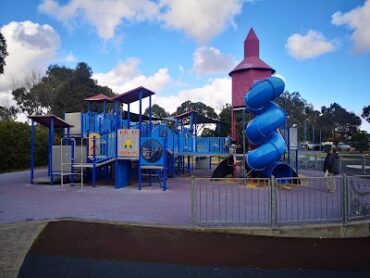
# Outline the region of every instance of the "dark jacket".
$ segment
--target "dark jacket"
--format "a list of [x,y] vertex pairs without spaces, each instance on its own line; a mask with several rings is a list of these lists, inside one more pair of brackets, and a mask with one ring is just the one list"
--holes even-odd
[[339,155],[336,153],[328,153],[326,157],[325,158],[323,170],[324,172],[327,170],[331,173],[336,174],[340,174],[341,171],[340,159]]

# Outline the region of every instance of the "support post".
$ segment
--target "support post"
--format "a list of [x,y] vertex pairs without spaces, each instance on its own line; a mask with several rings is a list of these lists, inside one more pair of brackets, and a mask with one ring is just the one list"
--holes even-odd
[[141,162],[141,147],[142,129],[142,91],[140,91],[139,96],[139,150],[138,169],[138,190],[141,190],[142,188],[142,181]]
[[34,174],[34,164],[35,146],[35,129],[34,120],[31,120],[31,144],[30,165],[31,170],[30,175],[30,183],[33,184]]
[[275,176],[271,176],[270,183],[271,181],[271,202],[270,206],[271,210],[271,228],[276,228],[277,226],[277,198],[276,181]]
[[53,185],[53,151],[54,133],[54,119],[55,118],[51,117],[50,128],[50,148],[49,152],[50,156],[50,163],[49,161],[50,167],[50,184]]
[[93,165],[92,178],[92,182],[94,188],[96,185],[96,137],[93,137]]
[[152,130],[152,97],[150,94],[149,99],[149,134],[151,134]]
[[342,205],[343,219],[343,223],[346,224],[348,223],[348,180],[347,175],[343,174],[342,177],[342,196],[344,196],[340,199],[342,199]]
[[195,180],[194,176],[191,176],[191,220],[192,226],[195,226],[196,224],[196,208],[195,210],[196,202],[196,195]]

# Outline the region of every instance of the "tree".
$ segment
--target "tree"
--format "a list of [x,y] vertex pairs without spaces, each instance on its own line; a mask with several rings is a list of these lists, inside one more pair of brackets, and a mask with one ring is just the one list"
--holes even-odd
[[43,111],[45,107],[42,99],[42,95],[38,94],[34,88],[41,82],[42,78],[41,74],[34,70],[33,70],[26,74],[23,80],[17,81],[13,80],[13,88],[12,95],[21,111],[28,114],[43,114],[48,111]]
[[202,115],[203,116],[214,120],[218,120],[218,116],[217,114],[212,107],[208,106],[201,102],[198,102],[194,103],[189,100],[181,104],[176,110],[175,115],[179,115],[190,111],[195,111]]
[[291,126],[295,125],[298,126],[302,125],[307,117],[306,113],[307,101],[301,97],[299,92],[296,92],[290,93],[286,90],[281,96],[281,97],[276,100],[276,103],[286,112],[288,119],[288,125]]
[[[158,118],[161,119],[168,117],[170,114],[162,107],[156,104],[155,104],[153,105],[152,106],[152,117]],[[149,116],[149,107],[145,109],[144,114],[144,115]]]
[[0,120],[10,121],[14,121],[16,118],[16,116],[19,111],[16,107],[12,106],[8,107],[0,106]]
[[232,109],[231,105],[227,103],[227,104],[224,105],[219,115],[220,126],[219,129],[219,136],[221,136],[225,137],[230,133],[231,129],[231,113]]
[[357,131],[353,133],[351,137],[351,143],[355,149],[361,152],[366,151],[369,149],[369,133],[368,135],[366,131]]
[[87,64],[82,62],[77,65],[75,69],[67,68],[63,66],[53,65],[49,66],[45,76],[38,82],[33,82],[32,88],[22,87],[16,88],[12,93],[15,100],[22,111],[31,114],[39,114],[52,113],[60,117],[65,112],[84,111],[84,99],[91,96],[101,93],[110,96],[114,96],[111,88],[99,86],[92,78],[92,70]]
[[363,107],[363,111],[361,116],[368,122],[370,123],[370,105]]
[[361,120],[358,116],[351,112],[347,111],[338,104],[334,103],[327,107],[323,106],[321,110],[321,115],[319,119],[320,126],[328,130],[331,134],[331,139],[336,143],[344,140],[353,133],[356,132],[361,124]]
[[7,48],[6,41],[4,37],[0,31],[0,74],[3,74],[4,72],[4,67],[6,64],[5,59],[8,54],[8,53],[6,49]]
[[214,130],[206,127],[202,130],[201,137],[215,137],[217,136],[217,132]]

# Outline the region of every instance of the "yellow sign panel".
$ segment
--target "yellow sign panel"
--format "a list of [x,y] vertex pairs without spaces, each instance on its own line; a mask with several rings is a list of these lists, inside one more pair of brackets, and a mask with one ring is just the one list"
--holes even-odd
[[139,130],[137,129],[119,129],[118,132],[118,156],[128,158],[132,158],[134,159],[139,157]]

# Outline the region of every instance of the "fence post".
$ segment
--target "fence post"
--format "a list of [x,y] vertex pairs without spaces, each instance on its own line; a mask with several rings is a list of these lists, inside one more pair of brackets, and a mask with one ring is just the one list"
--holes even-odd
[[343,174],[342,177],[343,181],[342,179],[342,200],[343,218],[343,223],[346,224],[348,223],[348,179],[346,174]]
[[195,183],[195,179],[193,175],[191,177],[191,222],[192,226],[195,226],[196,224],[195,208],[196,196],[195,197],[196,192]]
[[271,202],[270,206],[271,210],[271,228],[276,228],[277,224],[277,194],[276,181],[275,176],[271,176],[270,182],[271,184]]

